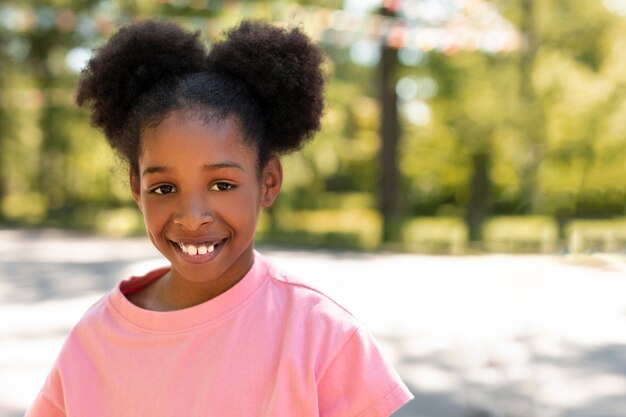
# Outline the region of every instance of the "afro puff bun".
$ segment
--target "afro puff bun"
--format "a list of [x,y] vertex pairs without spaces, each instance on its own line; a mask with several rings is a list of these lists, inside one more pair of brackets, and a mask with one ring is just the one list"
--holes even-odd
[[205,70],[206,51],[198,38],[198,33],[188,33],[175,24],[156,21],[144,21],[120,29],[103,47],[99,49],[83,71],[78,87],[76,103],[80,106],[91,106],[91,124],[103,130],[113,148],[124,148],[123,144],[118,143],[122,138],[131,110],[141,96],[149,91],[157,84],[171,82],[174,78]]
[[320,119],[324,108],[323,94],[324,78],[320,67],[323,61],[322,51],[311,43],[310,39],[298,29],[289,30],[256,21],[245,21],[237,27],[229,31],[226,40],[215,43],[208,57],[208,67],[210,71],[224,74],[241,79],[247,84],[258,101],[266,119],[267,134],[273,145],[272,149],[276,152],[286,152],[299,148],[304,140],[310,138],[320,127]]
[[103,130],[111,146],[130,162],[132,167],[137,167],[142,129],[148,126],[155,126],[172,111],[193,109],[213,117],[227,118],[234,115],[241,122],[245,138],[257,146],[261,165],[272,154],[278,154],[296,150],[319,129],[324,104],[323,95],[324,77],[321,68],[323,57],[322,50],[298,29],[283,29],[264,22],[246,21],[228,32],[225,39],[214,44],[209,53],[202,44],[197,33],[188,32],[173,23],[149,20],[132,24],[121,29],[98,50],[83,71],[78,85],[77,104],[90,108],[92,124]]

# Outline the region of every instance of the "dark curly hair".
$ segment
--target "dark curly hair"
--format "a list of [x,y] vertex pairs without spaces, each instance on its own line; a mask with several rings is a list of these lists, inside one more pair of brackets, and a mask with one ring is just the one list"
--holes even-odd
[[241,130],[245,142],[257,149],[259,168],[263,167],[270,156],[296,150],[319,129],[324,105],[323,94],[324,77],[321,68],[323,56],[320,48],[298,29],[285,29],[260,21],[245,21],[227,33],[225,39],[214,44],[209,53],[199,39],[199,34],[187,32],[175,24],[149,19],[123,28],[98,50],[82,72],[78,87],[77,105],[90,107],[92,124],[103,130],[109,143],[130,165],[137,172],[143,130],[157,125],[173,110],[192,110],[198,112],[205,121],[234,118]]

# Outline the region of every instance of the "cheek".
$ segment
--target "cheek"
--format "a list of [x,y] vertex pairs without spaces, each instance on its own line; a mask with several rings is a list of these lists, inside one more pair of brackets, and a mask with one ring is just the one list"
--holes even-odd
[[259,207],[259,195],[258,191],[253,193],[242,193],[242,195],[237,198],[228,199],[225,203],[222,211],[223,215],[228,217],[233,224],[238,224],[242,226],[247,225],[255,226],[258,215]]
[[156,204],[149,198],[142,198],[142,211],[145,223],[148,228],[154,228],[160,226],[164,219],[163,219],[166,215],[167,207],[165,207],[165,204]]

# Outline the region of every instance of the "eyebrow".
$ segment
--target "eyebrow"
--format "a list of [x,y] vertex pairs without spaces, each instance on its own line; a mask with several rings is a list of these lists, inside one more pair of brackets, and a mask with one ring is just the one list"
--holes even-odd
[[[220,163],[210,164],[204,164],[202,169],[205,171],[214,171],[222,169],[235,169],[243,172],[245,170],[238,163],[231,161],[225,161]],[[142,177],[146,175],[158,173],[167,173],[172,171],[171,168],[164,166],[150,166],[143,170],[141,175]]]

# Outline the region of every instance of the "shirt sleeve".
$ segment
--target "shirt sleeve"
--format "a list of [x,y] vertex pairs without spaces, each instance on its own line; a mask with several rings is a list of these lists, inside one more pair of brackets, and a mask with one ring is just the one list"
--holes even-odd
[[413,396],[392,367],[381,354],[373,339],[365,329],[358,329],[352,335],[321,376],[318,383],[318,396],[320,417],[387,417],[413,398]]
[[55,367],[49,375],[43,387],[34,401],[26,412],[25,417],[65,417],[66,415],[64,410],[62,407],[63,392],[62,391],[61,380]]

